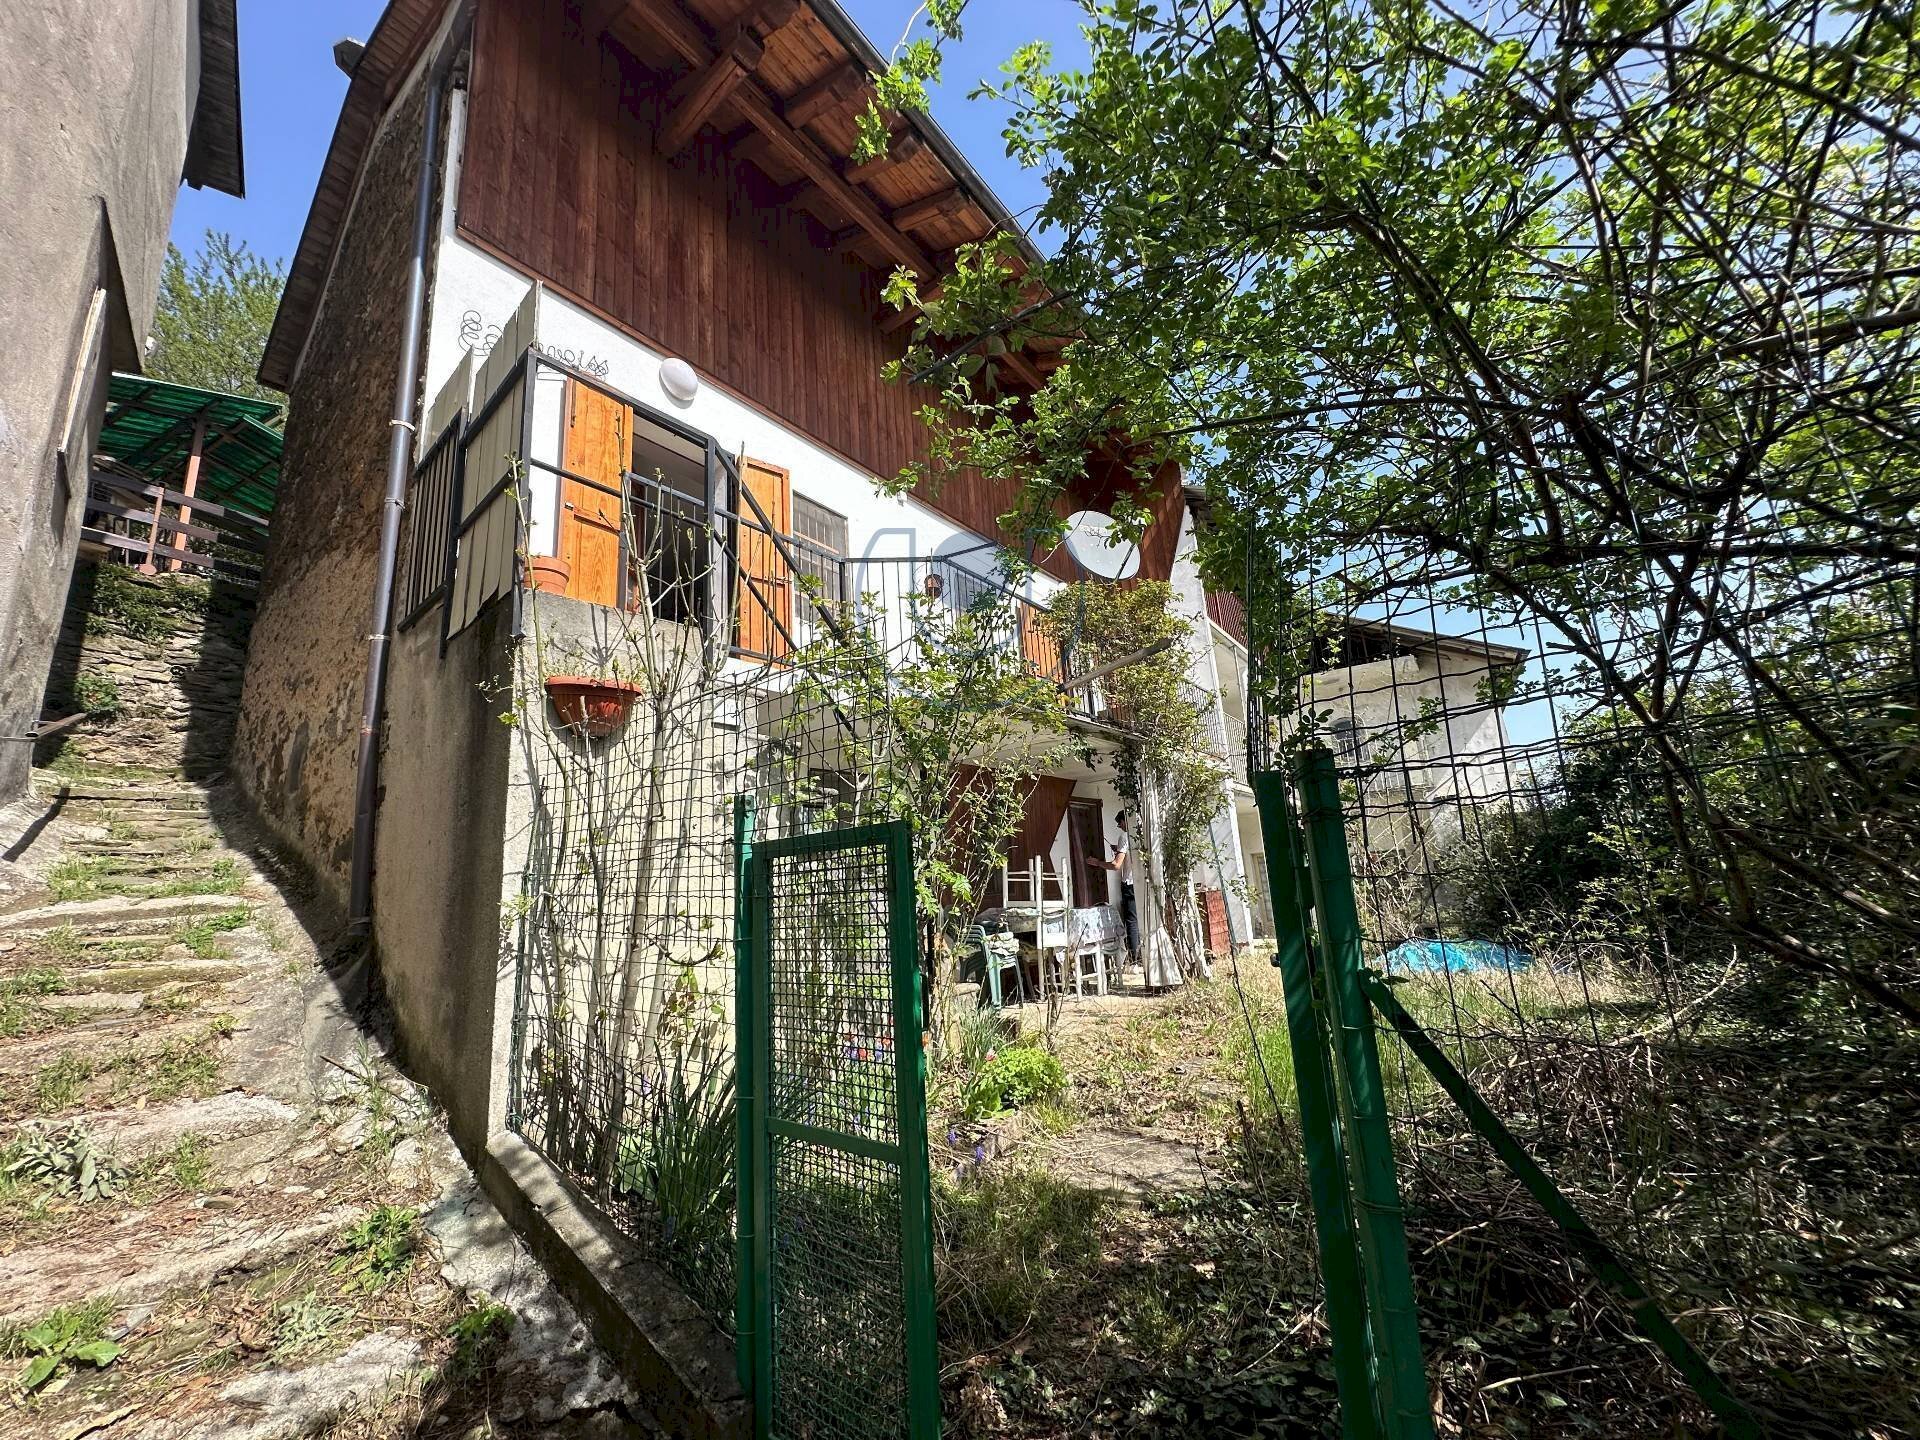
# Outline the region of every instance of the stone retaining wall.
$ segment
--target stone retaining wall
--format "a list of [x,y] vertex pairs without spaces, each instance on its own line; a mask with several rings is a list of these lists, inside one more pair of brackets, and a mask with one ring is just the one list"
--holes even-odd
[[[65,752],[91,761],[181,770],[190,778],[212,778],[224,773],[231,748],[254,610],[251,590],[187,574],[146,577],[123,565],[83,559],[76,566],[48,680],[43,713],[58,717],[89,709],[95,716],[63,736]],[[36,760],[44,764],[63,748],[59,739],[38,745]]]

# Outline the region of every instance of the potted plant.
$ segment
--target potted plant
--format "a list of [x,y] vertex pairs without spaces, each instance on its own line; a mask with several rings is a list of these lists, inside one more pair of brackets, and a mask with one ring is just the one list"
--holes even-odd
[[540,593],[564,595],[570,578],[570,566],[567,561],[556,556],[533,555],[528,558],[528,579],[533,589]]
[[616,678],[575,675],[550,675],[545,678],[544,687],[563,728],[571,730],[593,739],[602,738],[619,728],[643,690],[639,685]]

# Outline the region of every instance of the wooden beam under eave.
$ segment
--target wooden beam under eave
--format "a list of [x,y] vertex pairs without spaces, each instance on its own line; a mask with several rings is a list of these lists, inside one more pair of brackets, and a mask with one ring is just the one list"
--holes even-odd
[[845,173],[845,179],[852,184],[862,184],[915,157],[924,149],[924,143],[914,134],[908,132],[894,134],[885,153],[870,160],[851,166]]
[[964,192],[955,186],[910,202],[896,209],[890,217],[893,224],[903,231],[910,231],[956,214],[965,209],[970,202]]
[[[737,85],[729,99],[740,114],[769,140],[769,151],[819,185],[822,191],[854,220],[863,225],[889,258],[921,275],[933,274],[932,260],[918,244],[895,227],[868,196],[846,180],[823,149],[807,135],[794,129],[779,115],[774,103],[751,79]],[[670,0],[656,0],[633,11],[634,17],[692,65],[707,66],[715,53],[697,25]]]
[[997,358],[997,363],[1033,390],[1038,391],[1045,382],[1040,372],[1024,354],[1012,351],[1007,351]]
[[581,8],[581,22],[582,32],[591,43],[618,21],[627,9],[632,0],[583,0]]
[[867,71],[851,62],[834,67],[824,76],[799,91],[786,102],[782,110],[783,117],[791,126],[800,127],[843,104],[850,102],[865,91],[869,82]]
[[765,46],[752,30],[735,25],[723,40],[721,52],[704,66],[695,68],[672,87],[663,103],[663,121],[656,135],[656,146],[660,153],[671,157],[686,148],[700,128],[760,62]]

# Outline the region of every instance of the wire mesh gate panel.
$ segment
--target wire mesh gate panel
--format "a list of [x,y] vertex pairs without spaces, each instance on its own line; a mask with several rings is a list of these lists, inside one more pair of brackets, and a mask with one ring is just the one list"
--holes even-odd
[[898,822],[742,845],[739,1005],[742,1193],[750,1197],[740,1224],[742,1379],[752,1397],[757,1435],[785,1440],[931,1438],[939,1434],[924,1065],[910,828]]

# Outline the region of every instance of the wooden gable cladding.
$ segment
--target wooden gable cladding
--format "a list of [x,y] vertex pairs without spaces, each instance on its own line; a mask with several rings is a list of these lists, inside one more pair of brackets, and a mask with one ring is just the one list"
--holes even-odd
[[[890,477],[925,452],[921,393],[882,380],[882,366],[905,351],[907,336],[880,326],[884,273],[832,247],[831,231],[782,196],[762,164],[743,159],[723,138],[734,98],[719,100],[685,149],[660,153],[661,111],[677,87],[684,102],[689,64],[649,48],[629,8],[606,39],[584,30],[579,9],[560,0],[479,0],[457,218],[464,235],[659,350],[684,358],[705,376],[876,476]],[[805,7],[768,36],[752,75],[739,83],[775,94],[799,93],[848,61]],[[1015,499],[1013,484],[962,474],[921,499],[954,522],[991,536]],[[930,151],[922,149],[868,185],[880,205],[899,206],[953,184]],[[823,149],[852,145],[853,100],[815,101],[809,131]],[[936,249],[968,218],[961,213],[926,216],[914,239]],[[1169,486],[1167,562],[1177,530],[1179,487]],[[1060,553],[1041,560],[1050,574],[1072,579],[1071,561]],[[738,5],[711,23],[719,34],[737,17]],[[1145,573],[1165,575],[1150,544]]]

